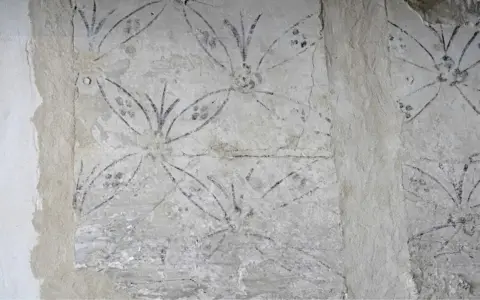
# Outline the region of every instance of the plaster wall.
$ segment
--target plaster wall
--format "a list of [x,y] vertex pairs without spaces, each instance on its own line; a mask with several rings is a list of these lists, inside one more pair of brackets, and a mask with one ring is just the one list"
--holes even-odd
[[[30,170],[32,184],[44,200],[33,221],[40,238],[32,254],[33,275],[42,280],[41,298],[122,298],[200,299],[225,298],[393,298],[440,297],[469,298],[478,296],[478,216],[479,186],[477,170],[478,124],[478,29],[473,25],[428,25],[403,1],[348,1],[124,1],[31,1],[30,8],[34,40],[31,64],[35,69],[35,84],[44,99],[34,118],[39,134],[39,178]],[[8,295],[20,293],[9,284]],[[7,282],[18,283],[14,276]]]
[[35,299],[39,297],[40,281],[34,278],[30,264],[31,251],[37,241],[37,236],[32,223],[34,211],[42,205],[36,189],[38,178],[38,156],[36,142],[36,131],[31,120],[36,109],[41,101],[33,81],[33,70],[30,63],[31,55],[30,41],[32,36],[30,21],[28,14],[28,1],[0,1],[0,69],[0,187],[2,191],[0,200],[0,299]]

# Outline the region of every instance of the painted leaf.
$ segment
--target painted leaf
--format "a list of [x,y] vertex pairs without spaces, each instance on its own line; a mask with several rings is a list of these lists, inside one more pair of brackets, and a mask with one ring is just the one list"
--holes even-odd
[[412,207],[409,210],[409,218],[413,220],[410,226],[410,234],[409,243],[416,248],[420,247],[431,254],[435,259],[452,258],[452,257],[474,259],[472,248],[476,244],[475,235],[477,231],[476,225],[480,219],[479,212],[475,206],[475,198],[478,173],[477,166],[473,163],[437,163],[436,168],[433,163],[430,168],[409,165],[404,168],[404,185],[406,192],[407,205]]
[[255,67],[257,71],[262,70],[266,71],[273,70],[294,61],[295,58],[310,50],[319,42],[320,38],[317,31],[322,26],[318,13],[312,13],[295,22],[281,32],[277,37],[273,39],[265,51],[259,55],[255,55],[259,62],[251,68]]
[[464,46],[461,50],[458,60],[458,71],[454,74],[456,74],[455,78],[458,82],[455,86],[461,97],[477,114],[480,114],[480,71],[480,50],[478,46],[480,43],[480,32],[478,30],[467,36],[468,38],[464,38]]
[[172,164],[166,161],[162,162],[162,166],[167,174],[171,181],[177,185],[177,188],[183,196],[185,200],[190,203],[193,207],[192,209],[196,209],[204,215],[205,219],[209,219],[212,221],[217,221],[223,223],[227,222],[226,221],[227,214],[220,198],[212,192],[210,187],[211,185],[199,179],[194,173]]
[[107,205],[116,200],[119,195],[119,193],[129,188],[136,176],[142,164],[143,159],[141,155],[132,153],[120,156],[109,163],[96,165],[89,171],[85,170],[83,164],[81,165],[77,183],[77,189],[74,200],[74,207],[81,216],[85,216],[105,207]]
[[431,205],[436,211],[437,209],[446,210],[451,209],[458,205],[460,201],[457,196],[453,187],[446,175],[440,168],[426,168],[414,165],[405,165],[404,170],[404,183],[403,183],[405,190],[409,193],[410,197],[414,197],[416,201],[422,201],[426,206]]
[[429,82],[425,82],[425,79],[418,77],[420,78],[415,86],[403,96],[397,99],[397,104],[400,110],[404,113],[406,121],[412,121],[418,116],[433,103],[439,96],[442,90],[442,85],[435,79]]
[[151,107],[145,99],[138,97],[124,87],[119,83],[107,78],[103,82],[97,81],[97,83],[101,96],[118,119],[122,123],[134,134],[141,135],[153,129],[155,125],[156,119]]
[[[275,210],[295,204],[308,202],[310,197],[316,198],[315,194],[328,187],[329,182],[323,175],[321,176],[318,174],[325,174],[323,168],[324,160],[311,160],[300,166],[291,166],[283,171],[283,175],[279,175],[270,179],[263,189],[261,197],[262,201],[265,205],[270,206]],[[263,167],[268,167],[268,165],[264,165]]]
[[102,29],[98,33],[99,38],[97,40],[97,51],[102,54],[107,53],[119,46],[128,42],[149,28],[160,16],[164,10],[166,5],[166,2],[162,0],[152,1],[132,9],[127,13],[117,18],[113,24],[109,26],[105,25],[102,25]]
[[480,64],[480,50],[478,46],[480,42],[480,31],[470,27],[466,26],[458,30],[460,31],[455,42],[455,45],[459,45],[457,49],[452,48],[452,53],[454,49],[459,54],[458,59],[458,68],[462,71],[467,70],[470,75],[474,75],[476,71],[478,74],[478,68]]
[[167,144],[189,136],[200,130],[214,120],[221,112],[228,102],[231,93],[230,89],[222,89],[204,95],[192,102],[178,113],[174,116],[172,113],[171,121],[167,121],[168,127],[165,132]]
[[217,33],[218,29],[213,26],[198,10],[189,6],[184,6],[184,17],[186,22],[200,47],[213,62],[219,67],[230,72],[233,72],[232,58],[229,50],[224,42]]

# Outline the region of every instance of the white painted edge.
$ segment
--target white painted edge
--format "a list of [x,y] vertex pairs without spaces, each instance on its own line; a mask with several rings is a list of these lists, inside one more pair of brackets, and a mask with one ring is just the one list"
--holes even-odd
[[39,176],[38,171],[38,160],[37,133],[32,118],[36,109],[41,102],[41,98],[36,88],[30,58],[29,43],[31,39],[31,27],[29,15],[29,0],[0,0],[0,299],[40,299],[40,283],[33,275],[30,262],[32,248],[36,245],[38,236],[32,222],[35,211],[41,202],[37,189]]

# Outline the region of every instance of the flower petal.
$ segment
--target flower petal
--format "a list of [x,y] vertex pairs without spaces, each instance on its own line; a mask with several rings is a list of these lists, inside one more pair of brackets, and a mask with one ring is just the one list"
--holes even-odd
[[442,165],[440,164],[440,168],[433,168],[437,171],[434,173],[429,169],[415,165],[406,164],[404,170],[404,189],[415,195],[424,201],[427,206],[429,203],[434,203],[436,207],[444,208],[444,209],[456,207],[460,202],[457,195],[453,190],[453,185],[449,180],[438,174],[442,172]]
[[[415,28],[415,35],[411,33],[412,24],[405,25],[403,24],[393,22],[389,22],[391,30],[390,45],[397,56],[400,56],[414,62],[423,68],[428,70],[435,71],[435,65],[440,62],[440,58],[444,56],[445,40],[438,36],[436,31],[429,27],[419,24]],[[432,47],[431,39],[437,40],[437,48]]]
[[177,187],[177,188],[187,201],[191,203],[194,207],[204,214],[205,218],[212,220],[210,221],[226,222],[227,214],[219,196],[212,193],[206,182],[204,182],[198,178],[195,174],[185,169],[165,161],[162,162],[162,166],[170,179]]
[[144,101],[141,102],[133,93],[124,88],[121,84],[106,77],[105,81],[101,82],[97,80],[97,84],[103,99],[108,105],[111,110],[122,123],[132,132],[138,135],[141,135],[154,128],[156,120],[156,116],[152,113],[152,109],[150,105]]
[[[469,27],[463,27],[462,34],[466,37],[461,40],[463,48],[459,49],[454,49],[460,52],[458,66],[461,71],[466,70],[470,72],[468,73],[478,72],[478,67],[480,63],[479,51],[480,37],[480,31],[474,31],[474,29]],[[459,42],[456,43],[460,44]]]
[[216,30],[205,16],[191,6],[184,6],[183,12],[185,20],[190,29],[191,32],[195,37],[199,45],[207,55],[217,66],[230,72],[233,72],[232,60],[225,44],[219,37]]
[[414,88],[405,95],[397,100],[400,109],[404,114],[407,122],[412,121],[417,117],[430,105],[438,98],[441,90],[441,84],[436,79],[426,83],[420,83]]
[[457,84],[455,87],[459,94],[459,98],[464,100],[468,107],[472,109],[477,115],[480,115],[480,82],[473,80],[468,81],[470,82]]
[[[270,208],[263,208],[268,211],[282,209],[295,204],[309,202],[313,199],[317,199],[315,194],[321,191],[326,198],[330,197],[327,193],[328,189],[334,184],[334,170],[329,162],[324,159],[309,159],[304,161],[301,165],[293,164],[287,169],[277,172],[278,175],[265,186],[260,197]],[[264,167],[268,169],[272,169],[276,167],[268,165],[276,162],[264,162]],[[265,171],[258,170],[260,173]]]
[[168,125],[166,132],[166,139],[167,143],[171,143],[188,136],[200,130],[214,120],[220,113],[229,100],[231,89],[222,89],[205,94],[184,108],[171,119],[172,120]]
[[272,40],[268,47],[259,57],[255,58],[259,60],[255,66],[257,71],[264,70],[266,71],[275,69],[293,61],[297,57],[308,51],[310,51],[315,44],[318,43],[321,37],[318,34],[318,28],[322,27],[318,13],[313,13],[305,16],[301,19],[292,24],[282,32],[279,36]]
[[73,203],[75,209],[80,216],[86,216],[100,209],[112,201],[123,191],[129,188],[132,182],[135,178],[142,164],[143,158],[141,155],[132,153],[122,155],[106,164],[97,164],[88,171],[85,170],[82,162],[78,176],[76,192]]
[[102,29],[98,33],[98,38],[95,50],[103,56],[119,46],[128,42],[149,28],[161,15],[166,5],[165,1],[161,0],[155,0],[157,1],[152,1],[140,6],[117,18],[115,23],[110,26],[102,25]]

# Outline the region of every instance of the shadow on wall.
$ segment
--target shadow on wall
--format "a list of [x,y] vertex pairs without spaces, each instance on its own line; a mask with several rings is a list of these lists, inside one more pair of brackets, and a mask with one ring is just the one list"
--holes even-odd
[[[424,20],[430,23],[460,24],[467,23],[472,23],[478,26],[478,18],[480,15],[480,0],[405,0],[413,10],[419,13]],[[477,23],[474,22],[476,18]]]

